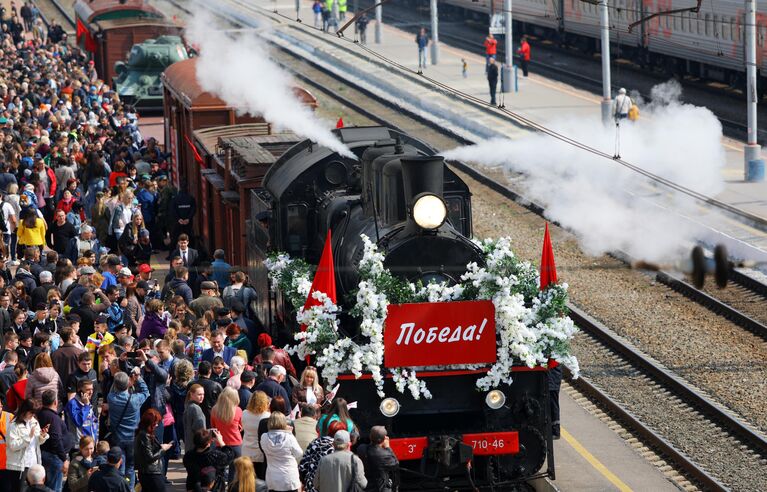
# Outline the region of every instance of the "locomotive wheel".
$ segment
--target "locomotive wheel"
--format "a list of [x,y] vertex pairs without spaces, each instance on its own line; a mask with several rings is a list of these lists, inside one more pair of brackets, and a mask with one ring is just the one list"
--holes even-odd
[[723,245],[717,245],[714,250],[715,266],[715,278],[717,286],[721,289],[725,288],[727,285],[728,279],[730,272],[730,264],[728,259],[726,247]]
[[536,473],[544,464],[547,454],[547,443],[545,437],[537,428],[530,426],[524,426],[519,431],[519,453],[515,455],[501,455],[490,461],[496,461],[494,473],[489,476],[497,477],[501,480],[521,479],[526,478]]
[[693,267],[692,278],[693,283],[696,288],[700,289],[704,286],[706,268],[704,263],[706,262],[704,252],[702,246],[695,246],[692,251],[692,263]]

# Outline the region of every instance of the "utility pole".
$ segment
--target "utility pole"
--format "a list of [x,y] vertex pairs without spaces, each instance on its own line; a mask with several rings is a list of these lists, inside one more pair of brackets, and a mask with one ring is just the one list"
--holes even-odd
[[601,29],[601,46],[602,68],[603,94],[601,105],[602,120],[605,125],[609,125],[611,121],[612,104],[611,89],[610,56],[610,38],[609,25],[608,0],[600,0],[599,4]]
[[512,82],[511,74],[513,63],[512,14],[512,0],[504,0],[504,42],[506,62],[502,68],[501,87],[501,91],[505,93],[511,92]]
[[430,50],[431,58],[431,65],[438,65],[439,53],[438,19],[438,11],[437,0],[430,0],[431,26],[431,46]]
[[382,7],[379,2],[376,7],[375,10],[376,23],[375,30],[375,44],[382,44]]
[[745,172],[746,181],[764,180],[764,162],[761,158],[761,147],[758,143],[757,110],[758,97],[757,84],[756,48],[756,0],[745,0],[746,19],[745,17],[746,35],[746,60],[747,88],[746,94],[747,104],[747,123],[748,127],[747,142],[744,148]]

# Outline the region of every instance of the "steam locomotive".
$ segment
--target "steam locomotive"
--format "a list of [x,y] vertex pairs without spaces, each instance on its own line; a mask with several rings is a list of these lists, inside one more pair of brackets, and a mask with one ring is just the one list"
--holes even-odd
[[[363,254],[362,233],[372,239],[386,256],[384,265],[396,276],[412,281],[456,283],[470,261],[482,264],[483,256],[472,241],[471,194],[466,183],[448,167],[432,148],[410,135],[379,126],[335,129],[337,137],[351,149],[358,159],[347,158],[307,140],[293,146],[275,162],[264,177],[263,189],[251,196],[252,219],[248,224],[250,265],[253,279],[266,283],[262,265],[268,250],[282,251],[318,264],[328,230],[332,230],[338,299],[342,308],[349,305],[360,278],[356,268]],[[338,395],[360,404],[350,412],[364,439],[372,425],[385,425],[390,435],[392,448],[400,460],[403,489],[444,490],[491,488],[509,490],[537,475],[555,477],[546,370],[520,367],[512,383],[483,394],[476,389],[476,380],[486,373],[484,369],[450,370],[444,366],[417,373],[428,384],[433,398],[417,400],[396,390],[391,379],[384,382],[386,397],[382,402],[370,376],[341,375]],[[288,329],[299,329],[287,321],[292,308],[278,291],[259,299],[260,319],[284,320]],[[341,329],[347,337],[360,336],[352,317],[343,317]]]

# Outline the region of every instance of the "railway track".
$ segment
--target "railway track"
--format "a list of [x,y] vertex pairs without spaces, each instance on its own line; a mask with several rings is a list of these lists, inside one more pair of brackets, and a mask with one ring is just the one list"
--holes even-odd
[[[703,488],[720,490],[726,487],[753,489],[754,484],[738,483],[740,475],[733,478],[727,470],[740,470],[744,465],[754,470],[766,465],[767,448],[763,437],[711,398],[626,343],[609,330],[573,306],[573,317],[587,335],[580,338],[578,343],[587,346],[594,368],[579,385],[580,389],[599,401],[602,406],[617,415],[647,443],[669,459],[691,479]],[[444,148],[466,143],[464,139],[413,114],[403,115],[402,108],[342,79],[314,64],[283,49],[278,62],[296,74],[297,78],[369,120],[419,135],[435,147]],[[511,200],[520,201],[525,200],[496,178],[459,163],[452,163],[455,167],[481,184]],[[678,435],[680,429],[689,437],[703,433],[704,437],[727,448],[728,462],[712,458],[711,454],[689,447],[687,441]],[[666,421],[658,425],[641,424],[652,417],[646,415],[646,407],[664,409]],[[528,202],[527,209],[539,214],[543,210]],[[635,391],[629,399],[623,391],[628,384]],[[185,7],[174,0],[166,0],[181,10]],[[669,437],[667,426],[678,431],[676,435]],[[622,381],[616,386],[615,377]]]

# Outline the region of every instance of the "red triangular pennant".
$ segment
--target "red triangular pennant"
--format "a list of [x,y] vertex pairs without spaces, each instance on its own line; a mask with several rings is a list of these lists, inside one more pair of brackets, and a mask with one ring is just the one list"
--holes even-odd
[[546,225],[544,239],[540,269],[540,289],[543,290],[549,285],[557,282],[557,276],[553,250],[549,233],[548,222]]
[[337,129],[345,127],[344,126],[343,118],[339,116],[338,122],[337,120],[336,127]]
[[[324,293],[333,303],[337,303],[334,264],[332,250],[332,242],[331,231],[328,230],[322,254],[307,298],[304,307],[304,311],[321,303],[313,297],[313,293],[317,291]],[[306,331],[306,325],[301,325],[301,330]],[[307,356],[307,363],[309,363],[309,357]]]
[[81,19],[77,19],[76,26],[76,38],[79,43],[82,38],[84,38],[84,49],[92,53],[96,51],[96,44],[90,32],[83,23]]

